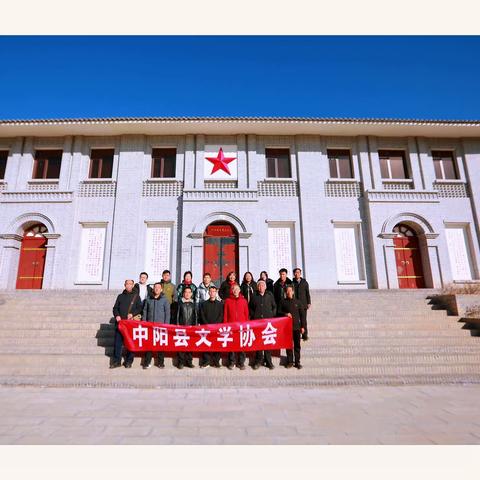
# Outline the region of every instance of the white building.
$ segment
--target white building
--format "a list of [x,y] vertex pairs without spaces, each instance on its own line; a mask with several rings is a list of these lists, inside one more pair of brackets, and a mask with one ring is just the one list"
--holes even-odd
[[440,287],[447,283],[479,280],[480,122],[466,121],[375,120],[282,118],[124,118],[102,119],[0,121],[0,289],[31,288],[66,289],[84,288],[119,289],[125,278],[136,278],[142,269],[150,273],[150,281],[158,280],[164,268],[170,269],[176,283],[185,270],[193,270],[194,282],[199,284],[203,270],[210,270],[216,280],[230,270],[252,271],[256,279],[262,269],[277,279],[279,267],[301,267],[312,288],[401,288]]

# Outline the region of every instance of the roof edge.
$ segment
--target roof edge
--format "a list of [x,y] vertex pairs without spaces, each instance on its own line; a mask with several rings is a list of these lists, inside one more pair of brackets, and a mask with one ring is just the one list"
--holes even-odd
[[0,125],[37,125],[42,124],[46,125],[51,124],[59,125],[64,124],[105,124],[128,123],[212,123],[217,122],[260,123],[290,123],[361,124],[381,124],[410,125],[445,125],[480,126],[480,120],[471,120],[423,119],[385,118],[364,118],[342,117],[216,117],[208,116],[206,117],[117,117],[65,118],[39,119],[8,119],[0,120]]

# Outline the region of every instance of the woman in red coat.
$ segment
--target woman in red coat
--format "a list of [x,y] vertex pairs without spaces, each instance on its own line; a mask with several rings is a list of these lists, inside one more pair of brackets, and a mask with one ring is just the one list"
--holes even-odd
[[[249,320],[249,311],[247,302],[240,292],[241,290],[239,285],[235,284],[232,289],[232,297],[226,299],[224,305],[224,323],[235,322],[245,322]],[[228,357],[228,363],[227,368],[231,370],[237,365],[240,370],[245,370],[245,361],[246,357],[245,352],[229,352]],[[236,364],[235,360],[236,355],[238,355],[238,360]]]

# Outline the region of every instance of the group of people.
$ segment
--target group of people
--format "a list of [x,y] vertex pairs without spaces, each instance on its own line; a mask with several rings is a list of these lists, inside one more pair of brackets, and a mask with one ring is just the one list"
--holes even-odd
[[[142,272],[137,283],[132,280],[126,280],[124,284],[125,290],[117,297],[113,310],[116,327],[115,331],[114,354],[110,368],[116,368],[121,366],[123,346],[123,338],[118,328],[118,322],[122,319],[133,319],[155,323],[187,326],[233,322],[272,318],[278,316],[287,316],[292,319],[293,331],[293,349],[286,351],[287,360],[286,368],[303,368],[300,362],[301,340],[308,341],[307,312],[311,305],[311,300],[308,282],[304,279],[300,268],[295,268],[293,281],[289,278],[287,269],[281,268],[277,282],[273,282],[265,271],[261,272],[259,280],[255,281],[251,272],[246,272],[241,283],[237,281],[236,272],[229,272],[219,288],[212,282],[210,273],[205,273],[198,288],[193,282],[192,272],[186,271],[183,276],[183,280],[177,287],[172,283],[170,270],[163,270],[162,280],[152,285],[148,284],[148,273]],[[200,368],[221,367],[221,352],[203,352],[200,361]],[[270,369],[274,368],[270,350],[256,351],[253,366],[255,370],[263,365]],[[245,370],[246,352],[228,352],[227,369],[239,368]],[[177,352],[176,364],[178,369],[194,368],[192,352]],[[148,370],[152,365],[153,352],[146,352],[143,358],[143,368]],[[124,362],[125,368],[132,368],[134,353],[127,350]],[[156,364],[160,369],[165,367],[165,352],[158,351]]]

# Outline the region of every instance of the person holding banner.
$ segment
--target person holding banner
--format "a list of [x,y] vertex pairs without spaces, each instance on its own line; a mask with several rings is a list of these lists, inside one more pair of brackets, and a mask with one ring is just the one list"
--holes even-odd
[[[162,292],[163,288],[161,282],[154,283],[152,294],[145,300],[143,309],[142,320],[148,322],[166,324],[170,323],[170,304]],[[143,366],[143,369],[147,369],[151,367],[151,362],[153,353],[150,351],[145,354]],[[157,354],[157,366],[162,369],[165,367],[164,362],[164,352],[160,350]]]
[[[193,292],[190,286],[186,285],[183,289],[183,295],[179,302],[176,323],[177,325],[188,326],[198,325],[197,316],[197,310],[194,302],[192,298]],[[189,368],[194,368],[193,361],[193,357],[191,352],[177,352],[177,368],[181,369],[185,366]]]
[[284,315],[292,319],[293,333],[293,344],[294,348],[292,352],[291,348],[286,350],[287,358],[286,368],[290,368],[293,366],[299,370],[303,368],[300,363],[301,341],[301,334],[303,334],[305,330],[305,318],[300,311],[303,307],[303,305],[298,299],[294,298],[294,286],[290,284],[286,286],[286,298],[281,300],[278,309],[280,315]]
[[[261,319],[266,319],[275,317],[277,308],[272,292],[267,291],[267,286],[265,280],[259,280],[257,284],[258,291],[256,293],[252,298],[249,305],[250,313],[250,319],[254,320]],[[274,366],[272,362],[271,351],[269,350],[261,351],[263,350],[258,350],[255,355],[255,359],[253,369],[257,370],[263,362],[265,362],[265,366],[271,370],[273,370]]]
[[[232,288],[232,294],[233,296],[226,299],[224,305],[224,323],[235,322],[247,322],[249,319],[249,313],[248,304],[244,297],[241,294],[241,290],[239,284],[234,284]],[[241,370],[245,370],[245,361],[246,357],[245,352],[229,352],[228,357],[228,363],[227,368],[231,370],[236,366]],[[236,356],[238,356],[238,360],[236,364]]]
[[[209,283],[209,298],[200,304],[199,313],[199,323],[202,325],[223,323],[224,308],[222,302],[218,300],[217,288],[213,283]],[[204,352],[202,355],[202,363],[199,368],[209,368],[211,356],[213,357],[213,366],[216,368],[221,368],[221,356],[220,352]]]
[[[139,294],[133,291],[134,284],[133,280],[127,279],[124,284],[125,289],[117,298],[113,310],[113,314],[115,318],[115,329],[114,352],[114,356],[110,368],[117,368],[121,366],[121,362],[123,345],[123,338],[118,327],[118,322],[123,319],[131,319],[135,316],[141,314],[143,306]],[[127,350],[124,364],[125,368],[131,368],[133,363],[134,357],[133,352]]]

